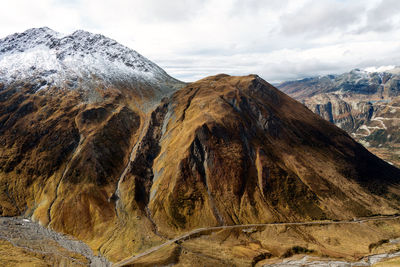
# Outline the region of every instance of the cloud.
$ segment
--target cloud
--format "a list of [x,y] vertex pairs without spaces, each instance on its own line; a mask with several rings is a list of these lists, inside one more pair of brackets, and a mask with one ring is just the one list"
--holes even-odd
[[360,22],[362,15],[365,11],[365,7],[361,2],[355,1],[347,1],[345,2],[330,0],[319,1],[315,0],[313,1],[309,1],[298,9],[292,12],[284,13],[281,17],[280,24],[282,33],[289,35],[302,35],[311,33],[316,34],[328,34],[334,31],[346,31],[355,24]]
[[366,24],[358,30],[359,33],[363,33],[372,31],[375,32],[387,32],[392,30],[400,25],[400,2],[396,0],[383,0],[378,4],[369,10],[368,9],[367,15]]
[[322,74],[343,72],[355,68],[385,65],[400,65],[400,2],[396,0],[211,0],[111,0],[13,0],[2,3],[3,14],[0,18],[0,38],[15,32],[21,32],[29,28],[47,26],[57,31],[68,33],[81,29],[103,34],[137,51],[161,66],[173,76],[186,81],[191,81],[210,75],[221,73],[240,75],[255,73],[272,82]]

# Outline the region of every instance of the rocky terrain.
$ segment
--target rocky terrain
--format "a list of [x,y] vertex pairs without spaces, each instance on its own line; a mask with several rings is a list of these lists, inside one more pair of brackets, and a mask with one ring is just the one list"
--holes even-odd
[[91,249],[87,245],[82,242],[60,234],[30,221],[29,219],[0,217],[0,232],[1,246],[0,253],[6,251],[8,255],[2,255],[0,258],[0,264],[3,266],[18,266],[30,264],[34,266],[46,266],[50,265],[57,266],[81,266],[106,267],[111,265],[105,258],[94,256]]
[[[265,267],[324,267],[329,267],[333,266],[346,267],[361,267],[366,266],[364,267],[374,266],[381,261],[386,261],[389,267],[391,259],[395,258],[395,259],[400,257],[400,252],[396,252],[394,253],[389,253],[374,255],[364,258],[357,262],[349,262],[337,260],[315,259],[311,258],[307,256],[299,260],[287,260],[281,263],[275,264],[267,264],[263,266]],[[382,263],[378,266],[384,266],[384,263]]]
[[[172,78],[153,63],[132,51],[101,36],[83,32],[62,37],[48,29],[35,29],[0,40],[0,67],[1,78],[0,95],[0,216],[22,216],[53,230],[82,240],[98,255],[103,255],[112,263],[148,250],[191,230],[207,227],[282,222],[298,222],[318,220],[350,220],[357,217],[400,213],[400,170],[374,156],[345,132],[315,114],[256,75],[234,77],[222,74],[205,78],[188,85]],[[247,266],[267,257],[278,258],[296,245],[310,246],[326,242],[312,232],[294,226],[293,231],[278,229],[289,235],[272,243],[269,230],[254,234],[238,231],[231,231],[189,241],[184,248],[175,243],[165,247],[156,258],[159,264],[230,264]],[[368,245],[383,239],[398,237],[398,219],[367,227],[343,228],[353,239],[325,245],[330,249],[317,253],[334,256],[336,251],[348,249],[363,256],[369,254]],[[12,62],[29,54],[39,46],[42,53],[55,54],[56,63],[34,64],[38,70],[56,69],[51,75],[26,71],[29,61],[19,67]],[[133,69],[98,69],[97,57],[126,66]],[[77,57],[86,64],[66,64]],[[153,255],[142,264],[155,265]],[[358,237],[363,241],[362,247],[354,244]],[[56,57],[63,51],[68,51],[66,57]],[[96,76],[85,77],[85,72],[93,72]],[[133,56],[137,62],[126,65]],[[329,228],[320,231],[333,235]],[[381,234],[372,234],[371,227]],[[71,73],[80,77],[75,81]],[[339,252],[340,257],[351,257]],[[66,85],[71,79],[74,86]],[[46,83],[37,83],[42,78]]]
[[279,89],[305,104],[307,107],[327,120],[335,124],[349,133],[354,138],[360,142],[372,152],[391,163],[400,166],[400,108],[400,68],[396,68],[383,72],[369,72],[356,69],[350,72],[339,75],[331,75],[294,81],[285,82],[277,86]]

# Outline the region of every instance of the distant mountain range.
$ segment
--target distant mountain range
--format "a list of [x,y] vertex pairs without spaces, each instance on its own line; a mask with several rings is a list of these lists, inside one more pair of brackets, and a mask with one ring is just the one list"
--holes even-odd
[[283,82],[276,87],[302,102],[314,112],[348,132],[354,138],[365,145],[369,149],[386,160],[400,167],[400,68],[395,68],[388,71],[382,72],[370,72],[357,69],[345,74],[310,78],[294,81]]
[[[114,263],[168,241],[172,243],[146,263],[137,263],[146,266],[175,264],[205,266],[253,266],[263,259],[288,257],[300,252],[337,257],[336,249],[343,244],[340,237],[319,241],[304,229],[259,227],[221,231],[212,235],[213,226],[324,220],[351,220],[358,217],[378,215],[392,215],[400,212],[400,170],[375,156],[354,140],[343,130],[328,122],[256,75],[234,77],[222,74],[205,78],[189,84],[174,79],[159,67],[136,52],[103,36],[82,31],[63,36],[45,27],[9,36],[0,40],[0,216],[21,216],[57,231],[73,236],[85,242],[96,252]],[[365,104],[368,109],[346,102],[342,108],[352,108],[346,113],[338,113],[328,108],[336,104],[317,104],[321,114],[329,113],[333,120],[340,120],[351,129],[359,129],[354,133],[371,137],[376,127],[389,128],[389,117],[380,120],[376,112],[378,105],[398,94],[392,85],[376,89],[360,84],[356,94],[377,97]],[[362,235],[347,229],[346,237],[357,235],[360,239],[350,238],[347,255],[367,255],[369,244],[385,238],[396,229],[386,223],[384,228],[363,228]],[[376,84],[393,84],[397,76],[388,74],[374,78],[356,71],[359,82],[377,79]],[[195,229],[201,229],[208,238],[193,235],[187,240],[171,241],[174,237]],[[371,123],[363,131],[353,112],[361,109],[359,117]],[[366,245],[361,252],[351,249],[353,244],[362,238]],[[345,85],[336,98],[341,101],[352,91]],[[398,112],[394,102],[390,102],[387,113]],[[50,260],[56,253],[47,253],[40,261]],[[338,232],[333,225],[325,231],[330,234]],[[11,239],[7,251],[19,244]],[[288,236],[278,242],[274,238],[282,234]],[[327,85],[337,79],[327,77]],[[332,248],[328,250],[321,246],[321,242]],[[313,249],[298,248],[299,244]],[[40,236],[47,234],[41,230]]]

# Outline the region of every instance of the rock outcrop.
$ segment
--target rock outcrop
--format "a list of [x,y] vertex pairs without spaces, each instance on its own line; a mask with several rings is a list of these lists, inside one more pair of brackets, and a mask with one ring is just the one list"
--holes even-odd
[[310,109],[325,119],[335,124],[349,133],[353,138],[362,143],[369,149],[391,163],[400,166],[400,156],[397,152],[400,148],[398,140],[400,135],[399,128],[400,130],[400,111],[398,108],[400,96],[400,82],[399,67],[389,71],[380,73],[376,72],[372,73],[364,71],[356,70],[340,75],[330,75],[322,77],[312,78],[308,78],[296,81],[285,82],[277,86],[281,90],[303,103]]

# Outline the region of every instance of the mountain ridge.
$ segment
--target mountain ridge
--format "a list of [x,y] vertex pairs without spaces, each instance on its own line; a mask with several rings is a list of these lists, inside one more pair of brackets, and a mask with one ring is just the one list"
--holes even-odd
[[[234,76],[223,74],[207,77],[189,84],[166,78],[155,84],[144,76],[109,86],[99,86],[92,76],[76,83],[76,88],[54,86],[39,90],[36,80],[44,77],[28,71],[28,82],[17,75],[11,83],[3,83],[0,92],[0,216],[25,216],[41,224],[84,241],[95,251],[114,261],[144,251],[180,234],[196,228],[224,225],[290,221],[309,221],[323,219],[347,219],[378,214],[394,214],[399,212],[400,170],[375,157],[343,131],[312,112],[256,75]],[[250,241],[250,254],[279,255],[280,248],[272,248]],[[172,258],[176,261],[176,255],[190,261],[179,247]],[[39,30],[46,37],[48,29]],[[90,57],[90,52],[83,48],[84,53]],[[63,78],[68,82],[71,77],[67,75]],[[232,236],[245,235],[240,231]],[[226,242],[227,236],[217,242]],[[93,61],[86,61],[90,68]]]
[[374,72],[358,69],[354,69],[347,73],[339,74],[333,74],[322,76],[312,77],[308,77],[298,80],[283,82],[277,85],[278,88],[296,98],[301,100],[305,98],[309,98],[317,94],[326,93],[331,93],[335,92],[346,97],[346,93],[358,93],[371,100],[378,99],[386,99],[394,96],[398,96],[400,92],[398,81],[398,73],[400,66],[393,69],[380,72]]

